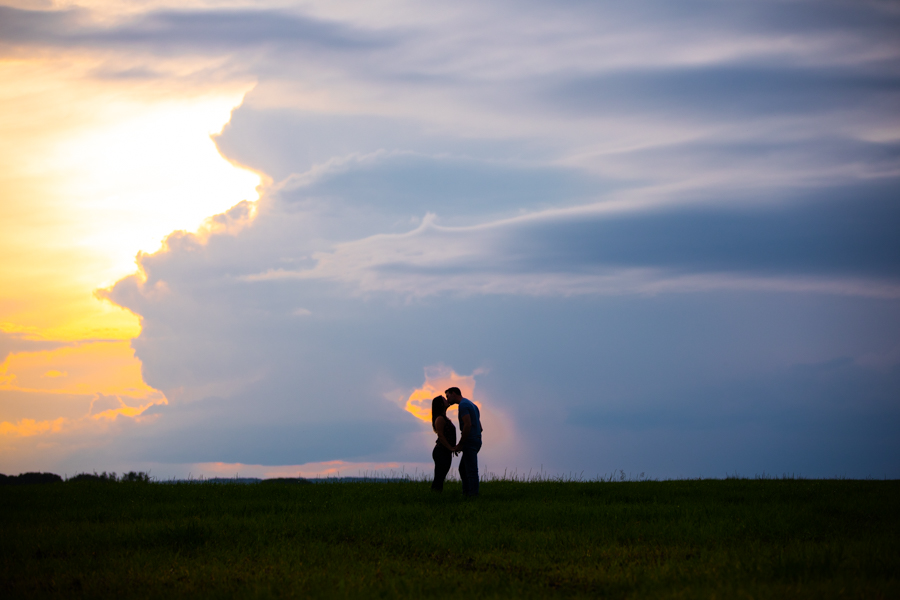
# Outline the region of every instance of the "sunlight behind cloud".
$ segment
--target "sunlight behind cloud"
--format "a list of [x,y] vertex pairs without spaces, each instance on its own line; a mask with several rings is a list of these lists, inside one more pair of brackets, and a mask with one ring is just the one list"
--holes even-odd
[[11,389],[23,391],[63,394],[88,394],[97,393],[126,396],[137,399],[155,398],[161,394],[143,382],[140,361],[135,358],[134,351],[127,342],[97,342],[35,352],[22,352],[10,354],[4,363],[0,364],[0,389]]
[[256,201],[260,176],[231,164],[220,155],[210,135],[220,131],[252,83],[234,82],[192,90],[179,83],[95,79],[94,72],[105,65],[77,60],[0,62],[0,76],[5,82],[0,94],[0,202],[5,217],[0,223],[0,322],[7,331],[23,331],[55,339],[109,338],[126,339],[139,334],[136,317],[93,296],[93,291],[135,271],[135,254],[157,250],[165,236],[176,229],[197,230],[207,218],[245,200]]
[[24,437],[47,433],[53,433],[61,431],[67,422],[66,418],[59,418],[52,421],[37,421],[33,419],[24,419],[16,423],[4,422],[0,422],[0,435],[12,435]]
[[[444,394],[445,390],[451,387],[459,387],[463,397],[470,397],[474,395],[475,383],[475,376],[481,372],[477,370],[471,375],[467,376],[458,375],[452,368],[441,365],[434,365],[425,368],[425,382],[422,387],[415,390],[411,393],[405,404],[405,409],[417,418],[427,423],[431,423],[431,402],[433,398]],[[457,407],[453,406],[447,412],[453,411]],[[480,403],[476,401],[475,404],[481,407]]]
[[[53,350],[10,353],[0,365],[0,433],[8,438],[53,435],[77,430],[88,436],[120,417],[136,419],[150,406],[168,403],[164,394],[144,383],[141,363],[127,340],[141,333],[137,316],[104,300],[94,292],[137,270],[135,255],[157,250],[166,236],[174,230],[226,231],[225,226],[209,218],[239,204],[246,221],[252,219],[260,176],[229,163],[218,152],[211,135],[220,131],[252,85],[248,81],[186,84],[190,77],[179,80],[103,77],[105,70],[124,67],[110,57],[91,58],[76,53],[49,58],[42,56],[0,62],[0,215],[0,331],[24,334],[27,339],[68,341]],[[206,66],[183,61],[175,66],[187,75]]]
[[[120,416],[136,418],[153,405],[169,403],[165,396],[145,383],[142,376],[142,365],[127,341],[116,341],[75,344],[49,350],[11,353],[0,366],[0,435],[27,436],[56,433],[89,420],[98,421],[112,421]],[[49,415],[55,418],[39,418]]]
[[230,116],[230,110],[240,102],[241,96],[203,98],[148,107],[132,119],[89,131],[61,143],[47,161],[68,172],[61,185],[80,210],[95,217],[78,232],[78,243],[90,247],[101,247],[115,253],[116,262],[110,266],[112,276],[105,284],[134,270],[134,255],[137,250],[152,252],[158,249],[163,238],[173,230],[195,230],[209,217],[245,200],[255,200],[260,177],[252,172],[235,167],[219,156],[210,135],[219,131]]

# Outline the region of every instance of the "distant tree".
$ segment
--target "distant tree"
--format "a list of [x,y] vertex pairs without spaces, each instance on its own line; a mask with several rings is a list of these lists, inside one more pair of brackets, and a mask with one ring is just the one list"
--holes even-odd
[[311,482],[304,478],[299,477],[295,478],[276,478],[264,479],[259,483],[268,484],[310,484]]
[[122,476],[120,480],[122,482],[145,483],[150,483],[150,477],[148,473],[144,472],[137,472],[131,471]]
[[105,471],[99,475],[96,471],[93,474],[83,473],[78,474],[73,477],[68,479],[67,482],[85,482],[89,481],[96,482],[116,482],[117,480],[116,473],[114,472],[107,474]]
[[62,482],[62,478],[58,475],[51,473],[29,472],[18,475],[6,475],[0,474],[0,485],[17,485],[40,484]]
[[110,483],[122,482],[129,483],[149,483],[151,480],[149,474],[145,472],[137,472],[131,471],[119,477],[114,471],[109,473],[105,472],[98,474],[95,470],[92,474],[88,473],[80,473],[67,480],[69,482],[84,482],[88,481]]

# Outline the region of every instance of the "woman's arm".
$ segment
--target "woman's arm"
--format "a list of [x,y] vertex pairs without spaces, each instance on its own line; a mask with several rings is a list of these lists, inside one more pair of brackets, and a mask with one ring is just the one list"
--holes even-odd
[[445,421],[443,416],[438,416],[435,420],[434,426],[440,442],[444,447],[451,451],[454,451],[454,447],[450,445],[445,436],[444,431],[444,425]]

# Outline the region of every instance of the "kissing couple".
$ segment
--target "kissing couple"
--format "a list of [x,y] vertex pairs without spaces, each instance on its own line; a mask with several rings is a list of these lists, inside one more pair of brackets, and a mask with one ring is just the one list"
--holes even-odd
[[[445,391],[445,396],[438,396],[432,399],[432,426],[438,437],[432,455],[435,465],[435,474],[431,487],[433,491],[442,492],[444,481],[450,469],[453,455],[463,453],[459,465],[459,471],[464,496],[471,497],[478,496],[479,482],[477,455],[482,445],[482,430],[479,409],[474,403],[462,396],[459,388],[453,386]],[[456,428],[446,414],[447,407],[458,404],[460,435],[458,444],[456,438]]]

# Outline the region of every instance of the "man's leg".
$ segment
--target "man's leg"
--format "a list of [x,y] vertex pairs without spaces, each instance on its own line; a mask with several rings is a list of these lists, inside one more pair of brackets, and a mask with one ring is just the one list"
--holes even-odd
[[462,457],[460,463],[460,473],[463,480],[463,491],[466,496],[477,496],[479,492],[479,478],[477,460],[477,454],[480,449],[480,444],[467,446],[463,448]]
[[468,481],[466,468],[465,451],[464,451],[460,460],[459,466],[458,468],[462,485],[462,490],[464,495],[468,495]]

